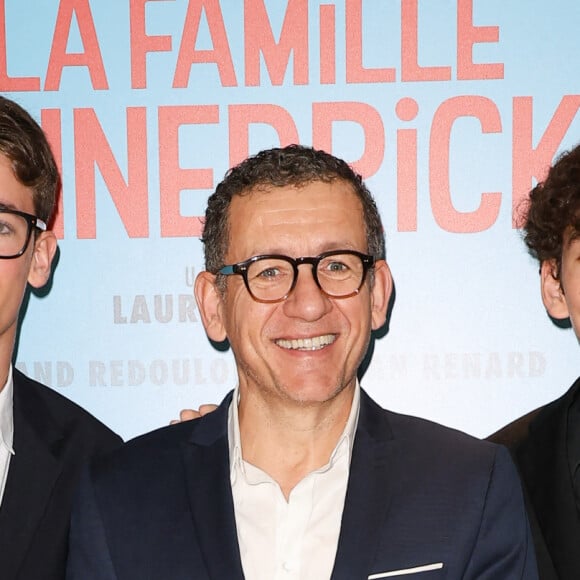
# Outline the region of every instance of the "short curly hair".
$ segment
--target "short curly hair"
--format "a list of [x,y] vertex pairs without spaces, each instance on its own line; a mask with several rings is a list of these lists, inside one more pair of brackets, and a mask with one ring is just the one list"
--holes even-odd
[[381,260],[385,255],[385,247],[383,227],[375,201],[360,176],[346,162],[323,151],[300,145],[290,145],[285,147],[265,150],[245,160],[227,172],[223,180],[209,198],[205,216],[202,238],[204,245],[206,270],[214,274],[223,267],[229,241],[229,209],[233,196],[243,195],[259,189],[267,190],[273,187],[302,186],[319,181],[327,183],[340,180],[350,185],[361,202],[366,230],[368,253]]
[[0,96],[0,154],[6,157],[11,165],[14,176],[23,185],[31,189],[36,216],[46,222],[50,220],[55,206],[57,194],[60,187],[60,175],[51,148],[43,131],[30,114],[19,105],[10,99]]
[[553,260],[556,266],[555,274],[559,279],[563,247],[566,240],[572,240],[580,237],[580,144],[573,149],[562,154],[550,169],[546,178],[531,190],[527,204],[523,229],[525,242],[531,255],[538,259],[540,263],[546,261]]

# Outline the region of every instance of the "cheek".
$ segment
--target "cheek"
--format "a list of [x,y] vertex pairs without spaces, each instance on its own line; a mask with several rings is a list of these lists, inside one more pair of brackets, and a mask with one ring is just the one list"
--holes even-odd
[[30,267],[30,258],[26,255],[13,260],[0,260],[0,277],[7,292],[10,288],[14,294],[15,289],[20,287],[24,290],[27,282],[28,274]]
[[568,271],[563,271],[561,277],[561,285],[564,292],[564,298],[571,317],[580,318],[580,269],[571,270],[569,268]]
[[243,347],[245,344],[254,342],[256,337],[261,334],[271,314],[266,306],[256,302],[248,295],[246,290],[243,289],[226,300],[226,304],[224,309],[225,325],[226,331],[230,341],[234,340]]
[[342,315],[350,329],[351,334],[353,334],[355,338],[361,336],[370,331],[372,323],[372,311],[369,302],[368,297],[358,296],[356,303],[345,305],[341,310]]
[[577,327],[580,325],[580,289],[572,296],[568,295],[566,300],[570,318],[575,323]]
[[4,314],[11,317],[16,316],[26,287],[27,277],[27,269],[16,261],[4,261],[0,270],[0,314]]

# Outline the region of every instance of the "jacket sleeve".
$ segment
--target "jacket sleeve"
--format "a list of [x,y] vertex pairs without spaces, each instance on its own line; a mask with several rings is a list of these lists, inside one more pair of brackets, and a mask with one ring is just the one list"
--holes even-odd
[[478,533],[466,571],[465,580],[537,580],[538,574],[533,543],[524,503],[520,481],[516,470],[507,450],[503,446],[498,446],[492,472],[491,473]]

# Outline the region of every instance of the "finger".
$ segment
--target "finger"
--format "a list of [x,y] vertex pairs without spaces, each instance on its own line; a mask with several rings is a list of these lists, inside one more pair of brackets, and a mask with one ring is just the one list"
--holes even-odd
[[191,409],[184,409],[180,411],[180,421],[187,421],[199,418],[202,416],[201,413],[195,410]]

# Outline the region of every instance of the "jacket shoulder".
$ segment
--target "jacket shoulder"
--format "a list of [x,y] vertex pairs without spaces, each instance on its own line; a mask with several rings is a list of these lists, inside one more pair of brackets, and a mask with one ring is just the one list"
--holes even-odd
[[383,409],[368,396],[361,399],[361,423],[371,440],[381,440],[395,442],[406,462],[415,465],[423,465],[425,470],[431,469],[445,478],[448,474],[461,472],[475,475],[488,472],[495,463],[499,447],[489,442],[481,440],[456,429],[422,418],[403,414]]
[[74,436],[77,440],[83,438],[87,445],[98,447],[104,450],[118,447],[122,442],[121,438],[102,422],[80,406],[51,388],[40,383],[28,377],[14,368],[14,403],[15,423],[23,418],[41,435],[50,432],[59,432],[64,436],[69,438]]
[[513,421],[499,430],[487,437],[489,441],[506,446],[511,450],[517,449],[528,439],[531,425],[541,412],[546,408],[543,406],[531,411],[519,418]]
[[470,464],[474,466],[482,466],[494,462],[498,447],[497,445],[487,441],[483,441],[465,432],[418,417],[397,414],[387,411],[396,437],[412,447],[415,454],[424,457],[426,462],[444,465],[448,463],[461,464],[467,469]]
[[562,420],[564,414],[577,395],[577,392],[580,388],[580,379],[578,379],[563,395],[547,404],[535,409],[513,421],[499,430],[487,437],[487,440],[504,445],[509,448],[512,452],[517,452],[530,439],[532,432],[540,430],[544,431],[554,429]]
[[166,426],[133,438],[117,449],[98,458],[92,465],[92,475],[98,479],[102,477],[133,477],[131,475],[148,473],[152,479],[162,476],[164,469],[172,469],[177,463],[182,464],[182,455],[185,450],[204,447],[222,451],[227,453],[227,415],[231,396],[231,392],[215,411],[197,419]]

